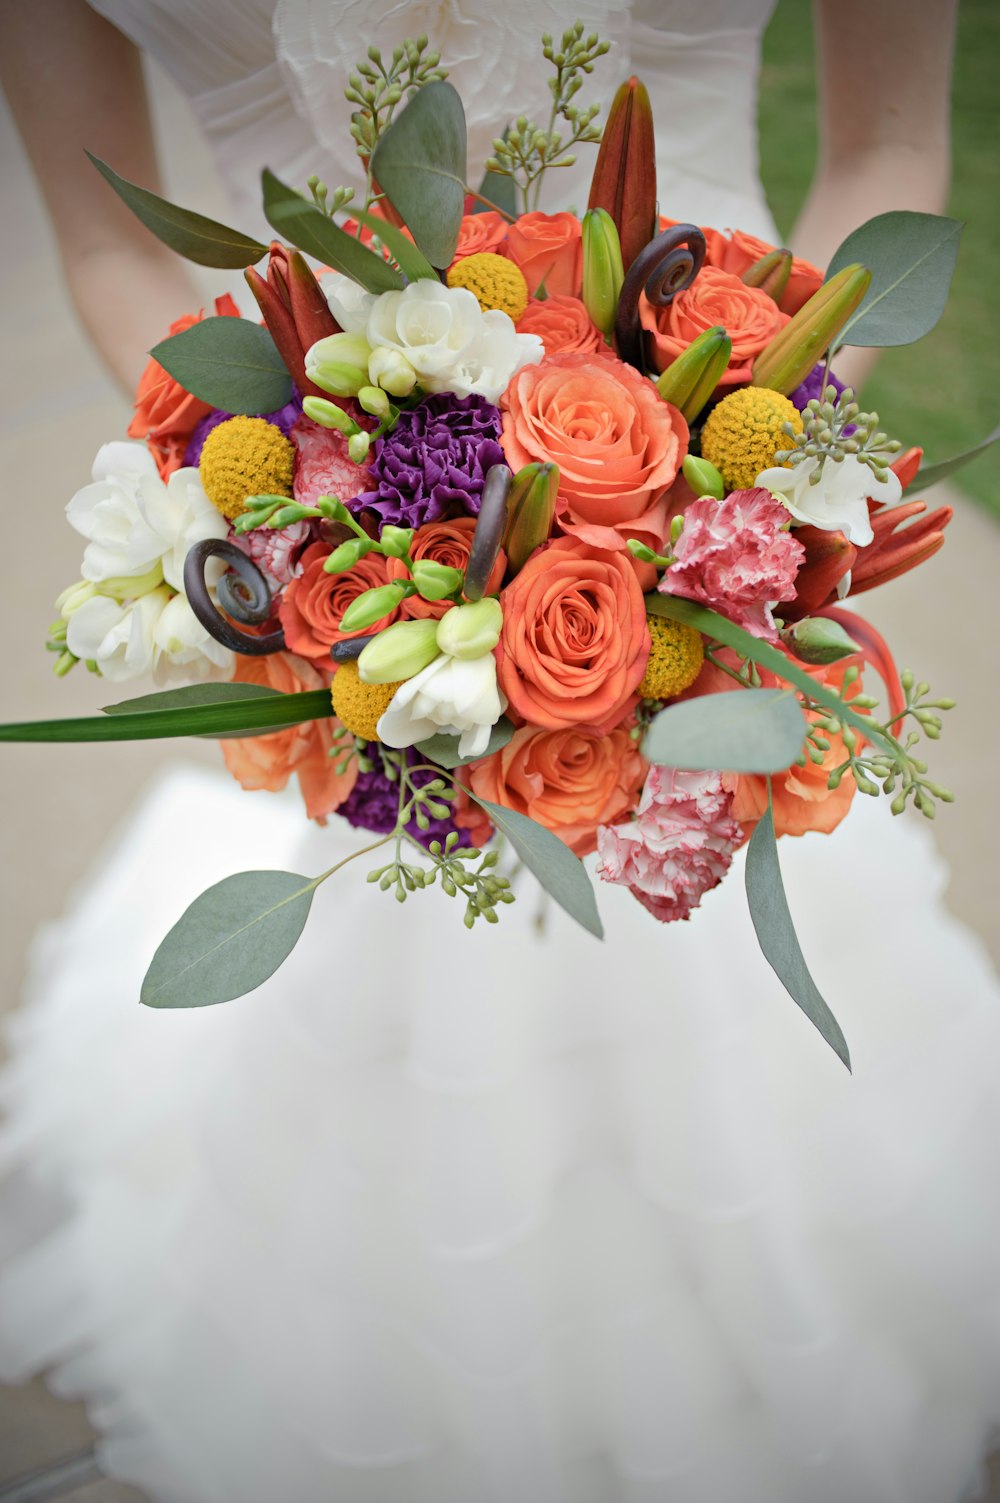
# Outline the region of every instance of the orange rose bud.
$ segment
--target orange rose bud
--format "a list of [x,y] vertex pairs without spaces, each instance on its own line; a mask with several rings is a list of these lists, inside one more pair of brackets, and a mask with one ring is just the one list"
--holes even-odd
[[746,269],[742,274],[741,279],[745,285],[756,287],[766,292],[776,303],[780,304],[791,274],[793,259],[791,251],[782,248],[770,251]]
[[316,279],[301,253],[272,241],[266,281],[252,266],[245,271],[244,276],[259,305],[266,325],[290,374],[302,394],[323,397],[328,395],[308,379],[305,373],[305,353],[316,342],[340,331]]
[[651,105],[646,87],[634,76],[619,86],[608,115],[595,167],[588,204],[589,209],[602,208],[609,213],[619,232],[623,265],[625,271],[656,232],[656,187],[655,148]]

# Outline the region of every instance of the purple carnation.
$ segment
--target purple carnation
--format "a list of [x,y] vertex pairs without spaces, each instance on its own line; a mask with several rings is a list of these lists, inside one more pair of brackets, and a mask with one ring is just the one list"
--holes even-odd
[[423,401],[416,407],[402,413],[393,431],[375,443],[374,461],[369,462],[378,488],[361,494],[348,503],[352,511],[372,511],[380,526],[391,524],[417,528],[422,524],[456,516],[478,514],[485,477],[490,468],[505,461],[500,443],[501,421],[499,410],[480,395],[458,398],[449,394],[438,394]]
[[[395,828],[399,797],[398,784],[391,783],[386,776],[377,746],[369,745],[368,753],[375,766],[368,772],[359,772],[354,788],[345,801],[339,805],[336,812],[354,826],[380,834],[387,834]],[[421,830],[413,819],[407,826],[408,833],[426,848],[435,839],[444,844],[447,836],[457,828],[452,818],[436,819],[431,817],[428,830]],[[411,773],[413,783],[420,788],[439,774],[427,769]],[[409,765],[426,760],[412,748],[406,752]]]
[[[199,466],[203,446],[209,434],[222,423],[229,420],[235,414],[215,409],[199,421],[189,439],[183,462],[185,466]],[[276,411],[260,415],[267,421],[278,427],[285,437],[289,436],[292,427],[302,412],[302,400],[293,387],[293,395],[289,402]]]
[[[825,363],[821,362],[816,364],[799,386],[790,393],[789,399],[798,411],[803,411],[810,400],[821,400],[824,386],[823,377]],[[846,387],[831,371],[825,384],[834,387],[838,397]]]

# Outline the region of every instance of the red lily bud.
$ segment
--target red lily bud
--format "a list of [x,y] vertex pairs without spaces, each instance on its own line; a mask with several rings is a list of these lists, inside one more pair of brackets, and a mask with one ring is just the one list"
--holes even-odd
[[625,272],[656,231],[656,193],[655,148],[651,105],[646,88],[637,78],[633,77],[620,85],[613,101],[603,133],[593,177],[588,205],[589,209],[602,208],[609,213],[619,233]]
[[808,524],[795,528],[794,537],[806,547],[806,558],[795,579],[795,595],[793,601],[782,605],[780,613],[785,619],[795,619],[816,613],[818,609],[836,596],[836,588],[839,582],[853,567],[859,551],[849,543],[842,532],[822,530]]
[[259,305],[265,322],[286,365],[301,394],[325,397],[325,393],[305,376],[304,354],[318,340],[340,331],[314,275],[300,252],[272,241],[266,282],[253,267],[244,271],[245,278]]
[[[953,507],[945,506],[928,513],[925,502],[918,501],[875,511],[870,516],[875,539],[861,554],[852,575],[851,595],[876,587],[899,576],[929,559],[943,546],[945,529],[953,515]],[[911,516],[919,519],[902,526]]]
[[903,491],[915,480],[923,455],[923,448],[915,447],[902,452],[890,467],[899,478]]

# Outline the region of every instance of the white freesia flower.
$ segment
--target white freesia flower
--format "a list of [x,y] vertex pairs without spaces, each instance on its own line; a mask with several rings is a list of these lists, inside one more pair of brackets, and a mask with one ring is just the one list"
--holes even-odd
[[89,541],[84,553],[82,572],[85,579],[96,582],[125,575],[141,575],[147,573],[163,554],[162,541],[143,516],[139,502],[140,490],[145,482],[161,485],[154,460],[143,443],[116,442],[104,445],[98,452],[92,470],[93,482],[76,493],[67,505],[66,515],[73,528]]
[[353,334],[364,334],[371,309],[376,300],[376,295],[366,291],[356,282],[341,273],[332,271],[320,276],[319,282],[331,312],[343,332]]
[[231,675],[235,661],[234,654],[211,636],[200,623],[183,593],[172,597],[163,608],[156,623],[154,633],[154,678],[163,679],[174,676],[174,670],[186,681],[192,677],[205,678]]
[[443,653],[426,667],[401,685],[377,725],[378,737],[384,744],[399,749],[414,745],[436,734],[459,735],[459,754],[464,757],[480,756],[485,752],[492,728],[506,708],[507,702],[497,683],[495,658],[491,652],[474,659],[459,659]]
[[849,454],[840,463],[827,459],[823,464],[819,481],[814,485],[809,482],[821,462],[816,458],[808,458],[788,468],[780,467],[769,468],[757,476],[755,484],[772,492],[796,520],[824,530],[840,530],[853,545],[864,547],[874,540],[867,503],[868,498],[880,503],[895,504],[901,500],[902,488],[898,477],[890,470],[885,482],[878,481],[871,470],[855,456]]
[[230,677],[234,663],[234,655],[206,633],[192,613],[186,598],[162,586],[134,600],[123,602],[101,595],[92,596],[70,614],[67,624],[67,648],[79,658],[96,662],[102,676],[115,683],[151,675],[159,685],[215,676]]
[[[209,499],[202,485],[197,467],[184,467],[173,472],[165,485],[144,482],[139,497],[140,509],[145,520],[161,540],[161,559],[165,581],[177,590],[183,593],[183,568],[187,552],[197,542],[210,538],[226,539],[229,532],[227,521]],[[206,577],[213,583],[213,567],[216,580],[224,570],[224,565],[213,560],[206,572]]]

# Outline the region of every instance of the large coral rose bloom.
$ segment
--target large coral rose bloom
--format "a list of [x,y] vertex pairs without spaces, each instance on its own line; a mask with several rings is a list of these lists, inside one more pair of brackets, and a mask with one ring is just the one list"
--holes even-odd
[[515,714],[530,724],[553,729],[584,724],[605,732],[619,724],[634,703],[649,655],[650,641],[643,594],[629,555],[592,549],[575,538],[564,536],[537,550],[501,595],[504,620],[497,651],[498,681]]
[[654,308],[644,296],[640,299],[640,316],[643,327],[649,334],[652,362],[659,371],[666,369],[700,334],[716,325],[723,326],[733,342],[730,361],[718,384],[723,387],[748,384],[752,375],[752,363],[774,336],[789,320],[766,292],[744,285],[738,276],[706,264],[689,287],[676,295],[667,308]]
[[614,358],[613,353],[601,333],[593,323],[581,298],[558,294],[542,300],[532,299],[517,325],[518,333],[532,333],[541,338],[547,356],[573,352]]
[[570,212],[551,214],[533,212],[520,217],[508,227],[506,244],[502,252],[518,266],[525,278],[529,292],[533,297],[542,285],[547,295],[564,294],[579,296],[582,284],[582,233],[580,221]]
[[622,361],[583,354],[559,354],[518,372],[502,397],[503,427],[501,442],[509,465],[515,472],[532,461],[553,461],[560,469],[557,515],[561,529],[600,549],[623,549],[632,536],[659,551],[669,528],[667,493],[687,452],[688,428],[679,411],[661,399],[652,383]]

